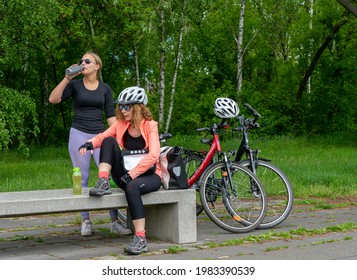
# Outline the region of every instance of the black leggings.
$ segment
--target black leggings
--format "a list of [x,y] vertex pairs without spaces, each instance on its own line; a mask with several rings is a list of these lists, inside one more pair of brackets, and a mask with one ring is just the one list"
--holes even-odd
[[128,203],[129,209],[131,215],[133,220],[145,218],[145,214],[144,207],[142,202],[141,195],[156,191],[160,188],[161,184],[160,176],[155,173],[149,175],[143,174],[129,182],[126,186],[119,180],[126,173],[124,169],[122,164],[122,160],[121,151],[117,142],[114,137],[109,137],[104,139],[101,146],[100,157],[100,163],[106,163],[112,166],[111,172],[111,176],[114,181],[119,187],[125,191],[126,198]]

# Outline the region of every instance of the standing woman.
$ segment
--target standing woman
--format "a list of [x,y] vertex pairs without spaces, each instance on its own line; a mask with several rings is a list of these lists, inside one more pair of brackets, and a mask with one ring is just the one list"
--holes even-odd
[[[147,251],[147,244],[145,234],[145,214],[144,207],[141,196],[148,193],[156,191],[161,187],[161,172],[157,163],[160,155],[160,145],[158,129],[158,123],[153,120],[151,112],[147,106],[147,97],[144,89],[139,87],[130,87],[121,92],[118,98],[118,104],[117,111],[118,121],[107,129],[106,131],[90,139],[80,147],[79,151],[82,156],[88,154],[86,150],[91,150],[94,148],[101,147],[98,181],[95,187],[89,191],[91,196],[101,196],[107,194],[110,187],[108,179],[110,173],[115,183],[126,192],[125,193],[135,232],[132,241],[125,247],[125,252],[131,254],[139,254]],[[148,149],[148,153],[128,172],[124,170],[122,162],[122,154],[121,149],[134,150],[139,150]]]
[[[81,158],[78,153],[78,149],[81,144],[88,139],[106,130],[106,126],[103,120],[103,112],[104,112],[109,126],[116,122],[116,118],[114,110],[112,91],[109,85],[99,80],[99,74],[102,67],[102,62],[99,56],[92,52],[86,52],[82,57],[78,63],[84,68],[81,72],[84,78],[73,80],[72,79],[81,73],[71,76],[65,76],[61,82],[54,88],[49,97],[49,102],[55,104],[63,102],[71,97],[74,109],[74,116],[70,130],[68,147],[73,166],[80,167],[82,174],[82,187],[88,188],[89,174],[90,170],[91,152]],[[117,233],[123,235],[131,234],[131,230],[124,227],[118,219],[118,211],[113,209],[109,211],[112,222],[110,228],[111,232]],[[89,212],[81,212],[82,220],[81,235],[88,236],[92,234],[92,226]],[[92,154],[97,166],[99,163],[99,157],[100,149],[95,149]]]

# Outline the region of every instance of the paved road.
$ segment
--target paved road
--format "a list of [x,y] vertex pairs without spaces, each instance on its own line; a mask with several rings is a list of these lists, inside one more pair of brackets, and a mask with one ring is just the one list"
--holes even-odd
[[[357,230],[340,231],[323,233],[317,231],[338,224],[357,223],[357,207],[352,207],[341,209],[318,210],[295,209],[284,223],[273,230],[257,230],[244,234],[232,234],[222,230],[209,221],[205,215],[200,215],[198,221],[198,243],[180,245],[154,240],[149,240],[149,253],[139,256],[127,256],[123,251],[124,246],[129,242],[129,237],[120,237],[109,234],[107,212],[92,212],[92,220],[94,224],[94,235],[90,237],[83,237],[79,236],[78,214],[67,214],[0,219],[0,260],[91,260],[96,259],[107,260],[124,259],[133,260],[137,259],[146,260],[208,260],[212,259],[267,260],[357,260]],[[250,240],[239,245],[223,246],[223,242],[231,241],[237,245],[239,240],[250,236]],[[291,231],[299,229],[303,232],[314,233],[310,235],[292,235]],[[278,238],[279,233],[289,233],[285,239]],[[261,240],[257,241],[259,236]]]

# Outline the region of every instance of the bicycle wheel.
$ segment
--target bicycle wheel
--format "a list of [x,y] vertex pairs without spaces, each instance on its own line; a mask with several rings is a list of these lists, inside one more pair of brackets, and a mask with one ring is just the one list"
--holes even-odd
[[125,208],[126,209],[122,208],[124,209],[118,209],[118,218],[123,222],[126,224],[127,222],[127,209]]
[[[292,186],[287,177],[281,170],[271,163],[267,161],[263,160],[258,160],[256,167],[256,175],[262,184],[265,190],[267,198],[267,212],[265,217],[259,228],[263,229],[267,229],[272,228],[278,225],[284,221],[289,215],[292,209],[293,205],[294,195]],[[247,159],[238,163],[250,169],[250,163]]]
[[[193,175],[200,165],[203,160],[203,158],[197,155],[188,155],[188,156],[184,158],[184,162],[185,168],[187,174],[187,178],[189,178]],[[197,182],[193,184],[191,188],[194,188],[196,191],[196,215],[199,215],[203,210],[203,208],[201,204],[199,191],[199,187],[197,183],[199,180]]]
[[237,233],[245,233],[257,228],[264,218],[267,206],[265,192],[261,184],[255,175],[247,169],[234,162],[230,164],[230,170],[233,186],[230,186],[225,162],[216,162],[208,167],[202,177],[200,191],[201,203],[206,213],[213,222],[220,227],[230,232]]

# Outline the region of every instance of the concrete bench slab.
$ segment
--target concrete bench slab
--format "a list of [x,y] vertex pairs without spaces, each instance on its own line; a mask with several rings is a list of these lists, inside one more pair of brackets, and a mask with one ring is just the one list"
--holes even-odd
[[[71,189],[61,189],[59,190],[44,190],[0,193],[0,218],[54,213],[75,212],[121,208],[127,208],[127,203],[124,192],[119,189],[112,189],[113,194],[100,197],[92,197],[88,195],[88,189],[83,189],[83,195],[73,195]],[[160,189],[159,191],[143,195],[142,199],[145,206],[146,220],[146,229],[148,237],[152,237],[176,243],[191,243],[197,241],[196,208],[196,193],[194,189],[176,190],[166,190]],[[128,224],[130,225],[130,217],[128,217]]]

